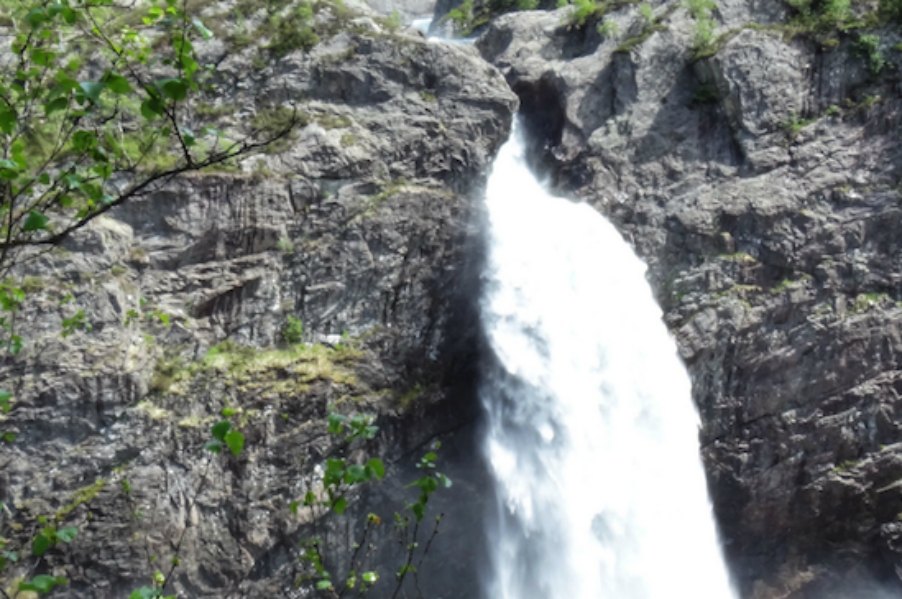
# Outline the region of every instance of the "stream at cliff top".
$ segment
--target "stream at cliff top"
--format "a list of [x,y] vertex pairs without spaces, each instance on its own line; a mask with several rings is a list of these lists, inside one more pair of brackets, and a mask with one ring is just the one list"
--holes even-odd
[[496,362],[482,384],[481,396],[488,415],[484,447],[496,485],[497,509],[487,524],[491,561],[484,586],[487,599],[726,599],[735,597],[719,545],[698,448],[698,418],[690,394],[690,382],[644,276],[646,268],[613,226],[589,206],[550,196],[527,168],[521,136],[517,127],[494,163],[486,191],[488,254],[481,308],[484,329]]

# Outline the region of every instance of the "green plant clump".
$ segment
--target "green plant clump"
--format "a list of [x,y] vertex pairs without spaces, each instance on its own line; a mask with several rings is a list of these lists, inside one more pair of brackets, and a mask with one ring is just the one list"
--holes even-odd
[[288,315],[282,329],[282,337],[285,342],[291,344],[296,344],[302,342],[303,339],[304,329],[303,323],[301,319],[291,315]]
[[297,50],[308,51],[319,42],[319,37],[313,27],[314,10],[311,4],[304,2],[299,4],[286,15],[274,14],[270,16],[269,28],[273,33],[266,47],[274,58],[281,58]]
[[859,36],[857,43],[857,48],[860,53],[867,61],[869,69],[873,75],[879,74],[886,65],[886,60],[880,48],[880,37],[875,34],[863,34]]

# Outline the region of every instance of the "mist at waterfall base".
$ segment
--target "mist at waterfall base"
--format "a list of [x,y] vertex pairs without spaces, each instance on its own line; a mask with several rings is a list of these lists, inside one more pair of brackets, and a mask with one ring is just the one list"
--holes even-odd
[[690,397],[690,383],[645,277],[645,267],[611,224],[589,206],[550,196],[526,167],[523,141],[517,128],[496,159],[487,185],[488,253],[481,309],[484,331],[497,364],[485,375],[480,394],[488,416],[484,448],[496,485],[497,509],[487,522],[490,559],[483,596],[493,599],[661,599],[672,597],[723,599],[735,597],[720,550],[698,448],[698,417]]

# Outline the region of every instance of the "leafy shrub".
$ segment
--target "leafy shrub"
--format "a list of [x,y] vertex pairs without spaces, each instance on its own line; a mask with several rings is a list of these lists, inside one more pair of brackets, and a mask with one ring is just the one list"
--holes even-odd
[[615,37],[618,33],[618,28],[617,23],[609,19],[605,19],[598,24],[597,29],[598,33],[604,38],[611,38]]
[[711,12],[716,8],[716,3],[712,0],[686,0],[686,7],[692,17],[697,20],[701,20],[710,17]]
[[898,22],[902,22],[902,0],[880,0],[879,7],[880,12],[887,18]]
[[450,21],[457,32],[463,34],[469,33],[472,28],[473,16],[473,0],[464,0],[461,4],[449,11],[446,16],[446,20]]
[[880,48],[880,39],[878,35],[872,34],[863,34],[859,36],[857,43],[857,48],[860,54],[866,58],[871,73],[875,75],[879,74],[886,65],[886,60]]
[[270,16],[268,27],[272,32],[269,43],[266,47],[274,58],[281,58],[296,50],[309,50],[319,42],[319,38],[312,25],[314,13],[312,5],[305,2],[297,5],[288,15],[274,14]]
[[578,27],[584,27],[587,21],[601,11],[602,14],[604,10],[604,5],[599,6],[594,0],[575,0],[572,5],[573,7],[569,19],[569,24]]
[[693,49],[697,58],[713,55],[716,46],[715,27],[714,21],[708,17],[697,20],[693,38]]
[[283,339],[286,343],[293,344],[299,343],[303,340],[304,328],[302,320],[290,314],[283,325],[281,333]]

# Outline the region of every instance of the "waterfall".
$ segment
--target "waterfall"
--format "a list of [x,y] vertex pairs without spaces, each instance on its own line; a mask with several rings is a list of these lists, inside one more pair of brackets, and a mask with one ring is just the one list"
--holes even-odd
[[690,396],[690,382],[645,278],[645,266],[613,227],[591,207],[549,195],[526,167],[523,141],[516,130],[495,161],[487,186],[488,256],[481,307],[483,326],[496,363],[485,376],[481,392],[487,415],[485,450],[496,484],[497,511],[489,521],[488,541],[491,564],[485,587],[486,599],[726,599],[735,597],[719,546],[698,448],[698,417]]

